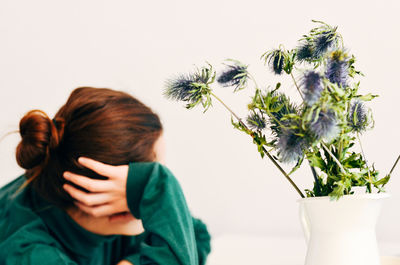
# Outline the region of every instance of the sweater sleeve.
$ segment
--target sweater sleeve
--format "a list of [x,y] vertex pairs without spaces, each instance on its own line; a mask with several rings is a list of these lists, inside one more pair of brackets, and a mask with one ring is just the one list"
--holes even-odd
[[[199,219],[192,217],[195,235],[199,265],[205,265],[207,260],[207,256],[208,256],[211,250],[211,244],[210,246],[211,237],[207,230],[207,226]],[[146,237],[146,233],[133,237],[129,237],[130,239],[128,245],[126,254],[124,259],[130,262],[135,265],[140,263],[140,254],[137,250],[139,249],[140,242]]]
[[127,199],[129,209],[136,218],[141,219],[145,230],[145,236],[141,241],[139,248],[139,254],[132,255],[126,259],[136,265],[147,265],[151,264],[170,265],[199,265],[199,260],[197,250],[195,231],[192,217],[188,209],[184,195],[178,182],[170,171],[164,166],[155,162],[143,162],[141,163],[130,163],[127,182]]
[[208,232],[206,225],[199,219],[197,219],[193,217],[193,222],[195,233],[197,248],[198,255],[199,261],[199,265],[205,265],[206,263],[207,257],[209,254],[211,250],[211,244],[210,246],[211,237],[209,233]]

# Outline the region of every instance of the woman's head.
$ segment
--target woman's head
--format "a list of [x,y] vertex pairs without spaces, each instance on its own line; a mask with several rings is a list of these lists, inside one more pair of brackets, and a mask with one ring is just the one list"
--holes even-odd
[[65,208],[72,206],[72,199],[61,186],[66,182],[62,175],[64,171],[69,171],[95,178],[103,178],[80,165],[76,160],[82,156],[89,157],[107,164],[120,165],[132,162],[153,161],[155,158],[154,145],[162,132],[162,126],[159,118],[153,111],[138,100],[126,93],[102,88],[81,87],[74,90],[64,106],[63,105],[52,120],[44,112],[37,110],[28,112],[20,121],[20,132],[22,139],[17,148],[16,153],[17,163],[26,170],[26,176],[29,183],[40,195],[50,202],[60,207]]

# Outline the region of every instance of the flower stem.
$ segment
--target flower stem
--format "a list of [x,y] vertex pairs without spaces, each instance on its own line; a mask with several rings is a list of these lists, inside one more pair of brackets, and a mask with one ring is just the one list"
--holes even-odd
[[304,194],[302,193],[298,187],[289,176],[283,169],[270,154],[263,146],[262,148],[264,152],[281,172],[295,189],[302,198],[305,198]]
[[340,162],[336,157],[322,141],[321,140],[321,145],[327,152],[332,158],[343,172],[344,173],[346,173],[346,171],[343,166]]
[[303,101],[304,101],[304,98],[296,81],[294,77],[292,71],[290,74],[295,85]]
[[[290,183],[292,185],[302,198],[304,198],[305,197],[298,187],[284,170],[272,156],[263,146],[262,149],[263,151],[273,163],[281,172]],[[254,133],[249,129],[248,128],[242,121],[222,100],[212,92],[209,93],[215,98],[228,110],[249,133],[252,137],[253,138],[255,137]]]
[[391,175],[397,164],[400,159],[400,155],[399,155],[392,168],[389,173],[389,175]]
[[[310,165],[311,169],[315,182],[316,187],[319,193],[321,192],[321,188],[319,182],[315,168]],[[300,98],[301,96],[303,103],[304,101],[304,97],[300,90],[300,88],[295,79],[295,78],[292,71],[290,74],[290,75],[298,92],[299,92]],[[317,196],[319,195],[317,194],[316,194]]]
[[242,122],[241,118],[238,117],[224,102],[217,96],[212,92],[209,93],[215,98],[230,112],[238,121],[245,129],[246,127],[246,130],[249,130],[246,125]]
[[259,88],[259,87],[254,77],[253,78],[253,74],[252,76],[249,72],[248,74],[249,78],[253,81],[257,91]]
[[372,190],[372,181],[369,168],[368,162],[364,152],[360,137],[359,138],[359,134],[357,131],[357,139],[358,139],[361,150],[362,155],[365,161],[367,167],[368,177],[368,181],[369,181],[368,185],[368,189],[371,194]]
[[314,167],[310,165],[311,170],[315,181],[315,185],[317,189],[318,193],[319,194],[315,194],[316,196],[320,196],[321,192],[321,188],[320,185],[316,171]]

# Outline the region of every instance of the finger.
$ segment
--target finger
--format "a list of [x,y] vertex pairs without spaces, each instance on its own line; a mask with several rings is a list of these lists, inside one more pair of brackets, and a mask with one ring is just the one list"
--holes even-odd
[[85,157],[78,157],[78,162],[85,167],[90,169],[99,174],[103,176],[109,177],[113,177],[117,175],[119,171],[115,168],[118,166],[114,166],[102,163],[103,162],[98,161]]
[[112,202],[114,198],[113,197],[113,196],[107,193],[87,193],[76,188],[71,185],[67,184],[66,183],[63,187],[68,193],[73,198],[81,203],[85,205],[90,206],[100,205]]
[[94,217],[98,217],[109,216],[114,214],[120,212],[120,211],[110,204],[106,204],[97,206],[90,207],[92,206],[87,206],[79,202],[74,202],[77,207],[81,209],[81,210]]
[[63,175],[65,179],[87,190],[91,192],[103,192],[111,190],[113,187],[111,182],[107,180],[102,180],[94,179],[84,176],[80,175],[70,172],[66,171]]

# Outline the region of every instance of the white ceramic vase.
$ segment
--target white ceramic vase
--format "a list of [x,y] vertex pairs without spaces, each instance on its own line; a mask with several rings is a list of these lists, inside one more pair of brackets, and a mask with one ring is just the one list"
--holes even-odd
[[381,265],[380,260],[376,237],[375,229],[383,200],[390,196],[384,192],[379,194],[371,194],[349,195],[343,197],[336,201],[332,201],[329,197],[317,197],[300,199],[300,217],[308,246],[305,265]]

